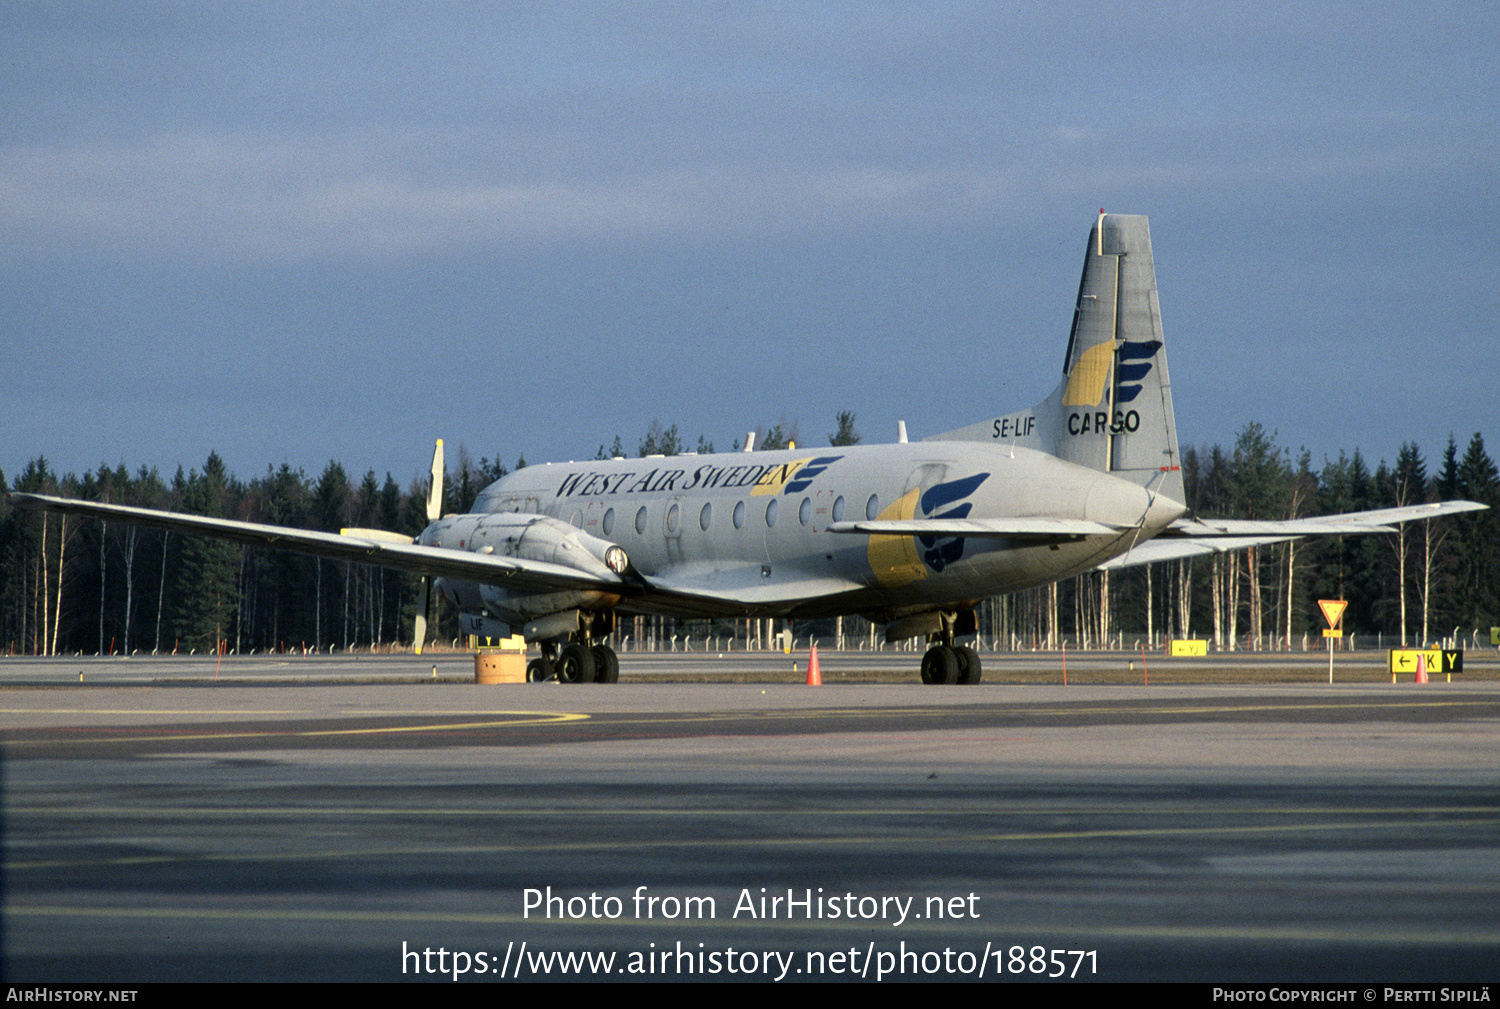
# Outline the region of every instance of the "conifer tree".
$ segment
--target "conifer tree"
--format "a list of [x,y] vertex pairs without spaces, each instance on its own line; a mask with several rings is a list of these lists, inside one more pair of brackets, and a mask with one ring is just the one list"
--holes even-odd
[[[234,635],[233,623],[238,613],[238,580],[241,548],[235,544],[200,536],[182,537],[181,561],[174,590],[175,610],[173,617],[174,636],[188,649],[207,650],[215,648],[220,640]],[[229,483],[222,459],[211,452],[201,473],[194,470],[182,484],[182,510],[197,515],[224,517]]]

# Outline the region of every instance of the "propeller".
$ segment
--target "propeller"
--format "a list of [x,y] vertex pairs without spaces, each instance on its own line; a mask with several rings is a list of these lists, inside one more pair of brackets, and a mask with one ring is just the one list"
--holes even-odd
[[[426,516],[429,524],[441,517],[445,468],[442,438],[436,440],[431,470],[431,481],[426,506]],[[420,579],[414,623],[414,653],[420,655],[426,641],[430,598],[431,575],[423,575]]]

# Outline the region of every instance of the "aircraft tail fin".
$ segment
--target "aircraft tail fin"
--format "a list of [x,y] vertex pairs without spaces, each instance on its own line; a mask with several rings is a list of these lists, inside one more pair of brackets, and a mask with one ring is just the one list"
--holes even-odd
[[1090,233],[1061,382],[1051,396],[1034,407],[937,436],[934,440],[978,440],[1039,450],[1085,467],[1111,472],[1181,502],[1183,498],[1180,464],[1148,222],[1146,216],[1101,214]]

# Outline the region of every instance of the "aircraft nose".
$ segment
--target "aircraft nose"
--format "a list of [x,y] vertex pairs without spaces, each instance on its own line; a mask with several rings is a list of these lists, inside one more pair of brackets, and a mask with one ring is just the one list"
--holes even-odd
[[1141,522],[1151,503],[1150,496],[1144,488],[1134,483],[1105,474],[1100,476],[1091,486],[1086,497],[1084,519],[1117,526],[1135,526]]

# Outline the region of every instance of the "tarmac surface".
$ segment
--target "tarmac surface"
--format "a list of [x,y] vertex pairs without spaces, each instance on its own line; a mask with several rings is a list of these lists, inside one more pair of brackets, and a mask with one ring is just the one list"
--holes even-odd
[[[1149,687],[1124,656],[1070,659],[1070,684],[1014,682],[1058,672],[1049,659],[986,657],[986,684],[929,688],[913,682],[914,656],[825,656],[822,689],[786,682],[791,656],[738,657],[729,675],[715,656],[622,656],[622,684],[473,686],[468,656],[0,660],[0,735],[3,739],[4,977],[14,983],[198,980],[1047,980],[1159,980],[1455,984],[1495,980],[1500,955],[1500,683],[1456,676],[1453,683],[1335,682],[1268,682],[1303,664],[1286,656],[1201,664],[1233,683],[1160,684],[1172,667],[1152,661]],[[1076,682],[1092,671],[1126,680],[1101,685]]]

